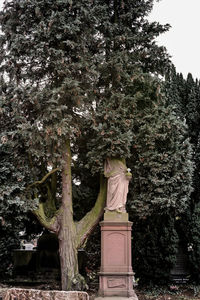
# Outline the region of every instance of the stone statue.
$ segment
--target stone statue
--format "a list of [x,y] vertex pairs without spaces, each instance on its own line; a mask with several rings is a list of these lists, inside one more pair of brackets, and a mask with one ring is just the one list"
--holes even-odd
[[128,188],[129,182],[132,178],[132,174],[130,173],[130,169],[128,169],[123,161],[119,159],[107,158],[104,165],[104,176],[108,179],[107,188],[107,199],[106,206],[105,210],[112,211],[122,212],[126,212],[126,208],[125,207],[127,199]]

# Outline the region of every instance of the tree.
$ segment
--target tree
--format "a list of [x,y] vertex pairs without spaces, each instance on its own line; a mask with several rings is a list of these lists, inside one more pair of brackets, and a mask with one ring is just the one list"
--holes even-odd
[[[177,116],[185,121],[188,127],[188,136],[192,145],[193,149],[193,155],[192,159],[195,165],[193,180],[194,191],[191,196],[191,203],[195,204],[199,202],[199,167],[199,129],[200,125],[199,104],[200,93],[199,84],[199,80],[194,80],[192,75],[190,72],[185,80],[181,74],[176,73],[174,66],[167,75],[166,80],[166,94],[168,103],[175,105],[175,109]],[[178,94],[176,99],[179,99],[176,103],[174,98],[170,96],[176,94],[174,93]]]
[[[165,49],[156,45],[154,39],[161,33],[166,31],[170,26],[162,26],[155,22],[150,24],[146,18],[152,8],[153,0],[126,1],[120,0],[101,1],[41,0],[12,0],[6,1],[1,17],[1,49],[0,60],[3,88],[1,94],[2,103],[12,106],[12,115],[6,114],[7,119],[12,119],[13,126],[11,130],[3,125],[2,136],[6,137],[13,152],[12,161],[16,171],[21,170],[23,186],[14,198],[18,201],[38,202],[38,208],[33,211],[43,226],[57,234],[59,238],[62,284],[63,289],[72,289],[79,280],[77,254],[77,250],[85,241],[102,214],[106,195],[106,181],[101,174],[99,195],[94,206],[81,220],[75,221],[73,216],[72,187],[77,180],[82,184],[83,180],[79,174],[72,175],[71,170],[77,171],[77,163],[81,161],[80,167],[85,171],[86,167],[91,167],[93,173],[97,174],[103,167],[103,162],[106,157],[128,158],[131,154],[131,142],[134,137],[133,133],[135,112],[135,102],[144,87],[144,73],[163,73],[169,62]],[[88,151],[87,157],[83,158],[80,148]],[[151,83],[151,76],[147,76],[147,82]],[[151,101],[151,93],[148,100]]]
[[[20,165],[15,163],[16,158],[10,143],[7,133],[13,131],[16,125],[12,117],[14,113],[12,102],[4,102],[2,96],[0,99],[0,126],[1,130],[0,141],[0,209],[0,233],[1,237],[0,246],[0,259],[1,269],[0,276],[4,277],[11,272],[12,258],[11,260],[12,253],[10,252],[18,247],[20,243],[19,236],[19,232],[24,229],[24,223],[27,217],[26,216],[28,209],[34,208],[23,201],[20,201],[19,195],[19,191],[23,191],[26,187],[25,177],[27,176],[26,167],[21,168]],[[23,150],[18,140],[18,145],[14,144],[18,149],[18,153],[20,153],[20,159],[23,159]],[[1,80],[0,86],[1,96],[6,86],[3,80]],[[11,84],[9,92],[13,89]]]
[[[199,278],[197,270],[200,264],[199,237],[198,229],[199,225],[199,202],[200,198],[199,179],[200,181],[199,172],[200,168],[199,133],[200,124],[199,105],[200,94],[199,83],[198,79],[195,80],[190,72],[185,80],[181,74],[177,73],[174,66],[167,75],[166,80],[166,94],[168,103],[176,105],[176,111],[177,117],[183,119],[188,126],[187,133],[188,136],[193,149],[192,155],[192,159],[194,166],[194,170],[192,179],[193,191],[190,197],[190,204],[188,209],[181,217],[179,226],[186,237],[188,244],[191,248],[189,255],[193,277],[199,283]],[[174,101],[175,98],[171,97],[175,92],[175,85],[179,100],[176,104]]]
[[136,274],[136,276],[139,280],[139,284],[156,284],[154,285],[162,284],[166,285],[166,283],[170,282],[170,271],[175,263],[179,239],[178,235],[176,231],[175,223],[176,221],[173,215],[167,214],[158,215],[154,214],[146,218],[142,218],[136,217],[133,228],[133,237],[134,241],[133,246],[133,269]]
[[[189,205],[191,192],[193,191],[192,184],[193,171],[192,154],[192,150],[187,133],[187,128],[180,119],[179,120],[171,107],[166,105],[160,98],[161,103],[157,102],[153,102],[142,111],[136,119],[134,130],[135,134],[134,139],[134,143],[132,149],[132,157],[130,163],[134,176],[133,175],[132,187],[130,187],[131,201],[130,205],[134,210],[136,215],[140,216],[168,214],[174,217],[187,209]],[[145,99],[143,95],[143,100]]]

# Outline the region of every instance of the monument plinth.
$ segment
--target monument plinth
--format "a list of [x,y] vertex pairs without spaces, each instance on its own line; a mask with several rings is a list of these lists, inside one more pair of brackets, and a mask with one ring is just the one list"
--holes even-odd
[[101,230],[101,266],[99,276],[99,297],[120,297],[131,298],[135,300],[138,299],[133,289],[133,285],[134,275],[132,268],[131,255],[131,236],[132,222],[128,222],[128,213],[123,212],[109,211],[104,213],[104,220],[100,222]]

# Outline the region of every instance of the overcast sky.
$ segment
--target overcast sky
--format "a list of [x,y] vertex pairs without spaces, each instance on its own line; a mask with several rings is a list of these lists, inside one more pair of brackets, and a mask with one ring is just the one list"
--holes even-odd
[[166,46],[168,51],[172,57],[172,60],[175,65],[178,72],[182,72],[184,76],[187,76],[188,72],[192,73],[194,77],[200,79],[200,0],[162,0],[159,2],[155,2],[154,7],[150,19],[158,21],[162,24],[168,23],[172,26],[170,30],[159,38],[159,44]]
[[[162,25],[168,23],[173,27],[168,32],[164,34],[158,39],[158,43],[165,46],[172,57],[172,60],[175,65],[178,72],[182,72],[185,78],[190,71],[195,78],[200,78],[200,0],[162,0],[159,2],[155,2],[153,11],[150,17],[150,21],[151,20],[159,21]],[[0,9],[2,6],[3,0],[0,0]]]

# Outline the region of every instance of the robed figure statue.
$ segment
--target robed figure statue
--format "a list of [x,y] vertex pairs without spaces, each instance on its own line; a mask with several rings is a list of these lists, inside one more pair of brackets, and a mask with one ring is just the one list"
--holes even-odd
[[107,188],[107,197],[106,206],[105,210],[111,211],[126,212],[126,208],[125,207],[127,199],[128,187],[130,179],[131,181],[132,176],[129,170],[123,161],[123,160],[111,158],[107,158],[105,161],[104,168],[104,176],[108,179]]

